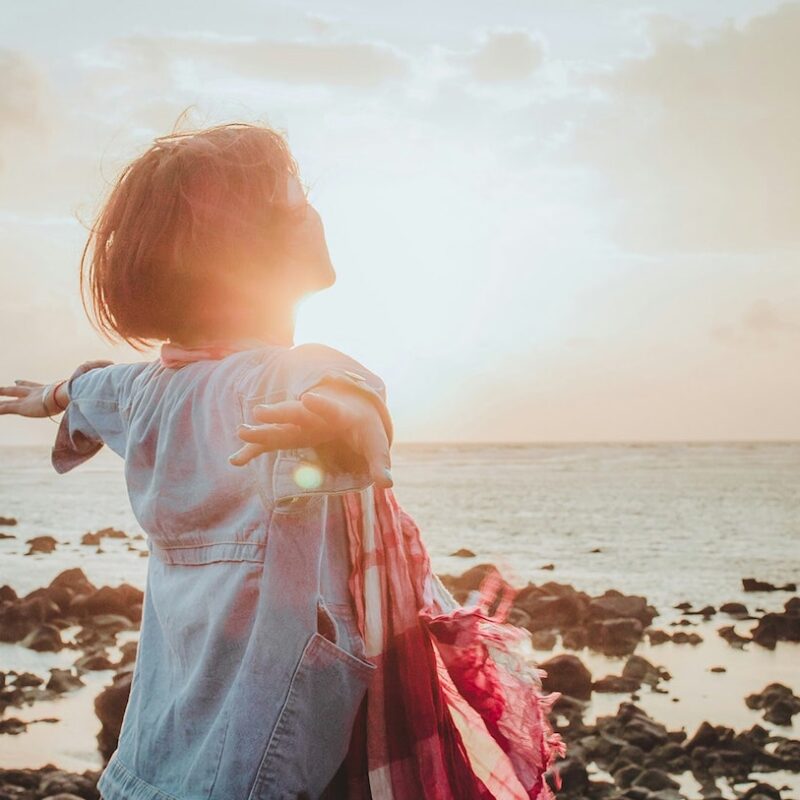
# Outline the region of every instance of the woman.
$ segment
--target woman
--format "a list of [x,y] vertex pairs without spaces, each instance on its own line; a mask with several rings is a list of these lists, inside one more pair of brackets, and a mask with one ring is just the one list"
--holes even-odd
[[[557,695],[542,696],[538,672],[521,657],[516,630],[487,614],[488,606],[460,609],[434,576],[417,528],[390,493],[389,450],[392,434],[382,379],[354,359],[325,345],[293,345],[296,301],[335,281],[319,216],[306,199],[284,139],[268,128],[237,124],[163,137],[124,171],[103,208],[84,252],[81,275],[89,287],[98,329],[137,348],[161,343],[160,357],[147,363],[82,365],[68,378],[45,387],[24,380],[1,391],[15,398],[0,405],[0,412],[39,416],[65,409],[51,457],[57,472],[71,470],[106,444],[125,459],[125,475],[132,508],[148,537],[149,563],[138,655],[119,744],[97,784],[105,800],[169,800],[345,797],[354,798],[549,798],[544,772],[563,745],[547,724],[545,712]],[[228,462],[222,455],[247,442]]]

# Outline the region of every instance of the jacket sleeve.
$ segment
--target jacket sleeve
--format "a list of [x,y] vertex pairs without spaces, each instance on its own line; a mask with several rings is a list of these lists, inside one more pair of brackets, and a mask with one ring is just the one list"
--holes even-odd
[[137,364],[116,364],[84,371],[79,366],[72,374],[66,384],[69,402],[60,421],[51,453],[51,462],[57,473],[65,473],[89,459],[106,444],[119,455],[124,456],[126,445],[126,424],[124,413],[127,407],[127,395],[131,371]]

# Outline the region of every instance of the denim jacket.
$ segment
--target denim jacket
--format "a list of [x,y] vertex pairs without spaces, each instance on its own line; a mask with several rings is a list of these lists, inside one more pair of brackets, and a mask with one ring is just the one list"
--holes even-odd
[[231,466],[226,457],[242,444],[236,433],[239,422],[251,422],[255,404],[294,398],[325,379],[352,381],[385,401],[383,381],[355,360],[324,345],[262,346],[211,361],[192,362],[178,369],[164,367],[160,361],[119,364],[71,376],[66,387],[71,398],[60,424],[52,454],[53,468],[64,473],[91,457],[104,443],[124,458],[125,479],[134,514],[148,536],[149,561],[138,652],[118,746],[97,784],[104,800],[258,800],[320,797],[345,757],[354,721],[375,667],[366,657],[347,583],[350,565],[341,493],[366,489],[371,483],[365,463],[331,472],[311,447],[259,455],[244,467]]

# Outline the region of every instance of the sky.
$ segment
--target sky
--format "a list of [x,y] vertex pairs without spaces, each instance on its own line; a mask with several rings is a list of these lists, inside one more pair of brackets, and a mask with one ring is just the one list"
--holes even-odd
[[[13,0],[0,5],[0,383],[66,378],[80,362],[101,357],[124,362],[158,357],[102,341],[80,305],[77,269],[88,226],[120,169],[173,127],[185,108],[194,127],[236,120],[269,124],[284,131],[322,218],[338,279],[334,287],[301,302],[295,342],[323,342],[348,353],[384,379],[399,441],[615,441],[800,439],[800,106],[795,83],[800,71],[800,3],[729,0],[594,3],[589,0],[497,0],[267,2],[202,0],[121,4],[86,0]],[[50,421],[0,417],[0,444],[49,443],[56,429]]]

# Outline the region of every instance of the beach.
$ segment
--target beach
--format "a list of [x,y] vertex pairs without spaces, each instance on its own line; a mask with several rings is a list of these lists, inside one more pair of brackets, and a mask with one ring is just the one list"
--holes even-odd
[[[544,687],[563,693],[551,720],[569,744],[561,791],[564,797],[758,797],[800,798],[798,720],[790,711],[800,690],[800,610],[796,584],[800,576],[800,444],[711,445],[398,445],[394,456],[395,494],[419,524],[436,572],[463,603],[492,566],[518,591],[511,620],[530,631],[536,660],[548,673]],[[51,470],[47,448],[0,448],[1,632],[0,667],[6,679],[0,768],[13,772],[50,764],[72,774],[86,772],[87,785],[70,790],[84,798],[109,746],[132,666],[148,556],[147,541],[128,507],[120,460],[106,449],[74,472],[59,477]],[[31,613],[19,611],[44,598],[52,605]],[[760,693],[774,683],[789,693],[766,697]]]

